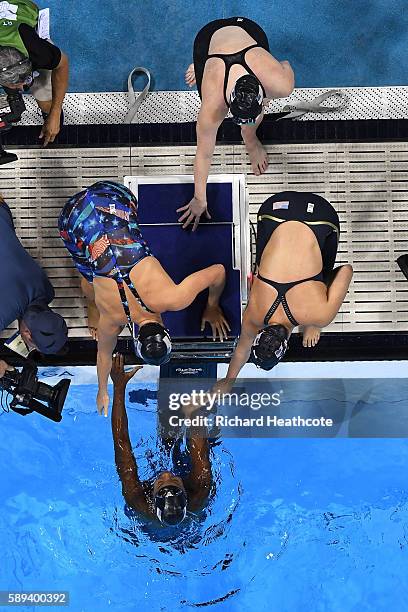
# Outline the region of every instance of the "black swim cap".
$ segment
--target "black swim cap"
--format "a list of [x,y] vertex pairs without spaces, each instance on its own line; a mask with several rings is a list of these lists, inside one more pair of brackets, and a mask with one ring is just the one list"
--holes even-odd
[[279,325],[270,325],[259,332],[255,339],[252,349],[252,360],[257,366],[265,370],[271,370],[282,359],[286,352],[288,347],[288,331],[283,325],[277,324]]
[[181,523],[185,518],[187,511],[187,497],[184,490],[174,485],[163,486],[155,496],[154,501],[157,516],[160,522],[168,526],[175,526]]
[[255,76],[249,74],[241,77],[237,80],[234,88],[231,93],[230,102],[230,110],[232,115],[233,121],[239,125],[248,124],[254,124],[258,116],[262,113],[263,91],[260,82]]
[[161,324],[154,322],[150,322],[141,326],[137,335],[134,339],[136,354],[147,364],[160,366],[166,363],[170,360],[172,345],[170,336],[168,332]]

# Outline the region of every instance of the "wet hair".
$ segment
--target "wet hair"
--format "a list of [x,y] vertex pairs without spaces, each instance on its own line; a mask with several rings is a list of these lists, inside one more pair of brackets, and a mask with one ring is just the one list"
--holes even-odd
[[288,347],[288,330],[282,325],[279,324],[275,325],[269,325],[264,329],[259,331],[252,348],[252,360],[257,366],[265,370],[271,370],[282,359],[286,352]]
[[258,79],[253,75],[248,74],[243,76],[238,79],[231,93],[230,104],[230,110],[234,121],[239,124],[251,123],[255,123],[256,119],[262,112],[263,92],[262,87]]
[[24,55],[17,49],[10,47],[0,46],[0,85],[15,84],[23,83],[32,73],[32,65],[30,59]]
[[174,485],[164,485],[157,493],[154,499],[156,514],[160,522],[168,526],[175,526],[181,523],[185,518],[187,511],[187,497],[185,491],[181,488]]
[[151,322],[141,326],[135,340],[135,347],[137,355],[147,364],[161,366],[169,361],[172,347],[170,335],[163,325],[156,322]]

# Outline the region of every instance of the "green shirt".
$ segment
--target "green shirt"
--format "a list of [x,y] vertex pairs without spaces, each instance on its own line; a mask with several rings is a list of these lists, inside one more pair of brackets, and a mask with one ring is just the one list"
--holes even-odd
[[[28,57],[28,52],[19,33],[19,26],[24,23],[31,27],[36,28],[38,23],[39,9],[31,0],[11,0],[10,2],[0,2],[0,46],[12,47],[19,50],[25,57]],[[17,6],[17,11],[14,10]]]

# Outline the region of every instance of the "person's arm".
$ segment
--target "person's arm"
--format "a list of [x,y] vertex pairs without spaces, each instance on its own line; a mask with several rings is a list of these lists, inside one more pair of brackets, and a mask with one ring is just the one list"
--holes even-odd
[[228,369],[226,378],[229,379],[235,380],[242,368],[247,362],[250,356],[253,343],[255,338],[258,333],[259,329],[251,320],[250,313],[247,308],[244,314],[242,324],[240,337],[231,359]]
[[197,147],[194,165],[194,179],[195,191],[193,199],[186,205],[177,209],[177,212],[183,212],[178,222],[183,223],[183,229],[192,223],[194,232],[199,224],[201,214],[206,213],[207,218],[211,218],[207,208],[206,190],[208,177],[216,142],[217,132],[225,116],[207,110],[203,105],[198,116],[196,128],[197,138]]
[[339,268],[327,291],[327,303],[322,307],[321,312],[317,313],[315,319],[312,324],[320,327],[324,327],[330,324],[337,314],[346,296],[353,274],[353,269],[351,265],[347,264]]
[[218,304],[219,299],[225,286],[225,267],[221,264],[215,264],[193,273],[186,277],[182,282],[177,285],[173,283],[167,288],[163,288],[161,295],[163,310],[176,311],[186,308],[191,304],[199,293],[208,288],[209,290],[209,299],[212,305]]
[[210,452],[208,440],[207,431],[205,427],[191,427],[188,433],[188,445],[191,461],[191,469],[184,483],[188,492],[188,509],[194,511],[199,510],[205,503],[209,495],[212,483],[212,475],[210,459]]
[[109,400],[109,396],[107,387],[109,374],[112,366],[112,354],[117,342],[117,338],[121,330],[121,328],[111,323],[106,315],[101,315],[99,320],[97,333],[98,339],[97,366],[98,383],[97,406],[98,412],[106,417],[108,416]]
[[52,70],[52,102],[50,111],[41,131],[40,138],[44,138],[44,147],[48,145],[49,141],[53,143],[60,130],[60,122],[62,106],[68,86],[69,76],[69,64],[68,57],[62,52],[60,62],[58,66]]
[[227,331],[230,329],[219,305],[219,299],[223,291],[225,284],[225,267],[221,264],[215,264],[213,265],[194,273],[185,278],[180,284],[176,285],[173,282],[167,289],[163,289],[161,294],[162,306],[162,311],[177,311],[188,307],[200,292],[208,288],[209,292],[207,305],[203,314],[201,326],[203,330],[207,322],[211,325],[214,338],[216,333],[219,333],[221,340],[228,335]]
[[0,378],[1,378],[5,375],[6,371],[13,371],[14,369],[14,368],[1,359],[0,362]]
[[136,461],[132,449],[128,429],[128,421],[125,403],[125,393],[127,383],[142,366],[137,367],[127,374],[124,370],[124,360],[122,355],[118,354],[113,358],[111,376],[114,386],[113,403],[111,419],[112,433],[113,437],[116,468],[122,485],[122,494],[128,506],[147,515],[151,514],[147,502],[143,487],[139,478]]

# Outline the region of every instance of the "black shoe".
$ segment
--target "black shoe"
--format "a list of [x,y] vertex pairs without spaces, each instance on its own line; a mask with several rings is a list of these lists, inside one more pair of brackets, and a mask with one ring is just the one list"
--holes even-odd
[[406,255],[401,255],[396,261],[402,272],[407,280],[408,280],[408,254],[404,254]]

